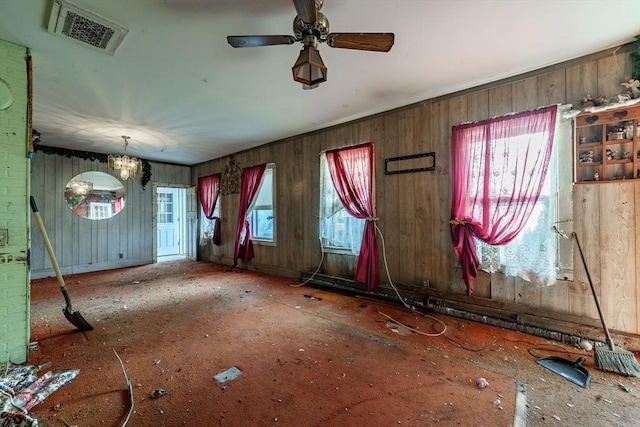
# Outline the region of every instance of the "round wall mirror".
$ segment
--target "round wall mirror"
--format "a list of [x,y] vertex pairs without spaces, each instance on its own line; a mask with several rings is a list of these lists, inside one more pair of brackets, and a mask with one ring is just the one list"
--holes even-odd
[[82,217],[93,220],[107,219],[113,217],[125,208],[126,191],[123,185],[119,180],[112,176],[103,172],[89,171],[75,176],[66,184],[64,195],[65,200],[69,208],[76,214]]

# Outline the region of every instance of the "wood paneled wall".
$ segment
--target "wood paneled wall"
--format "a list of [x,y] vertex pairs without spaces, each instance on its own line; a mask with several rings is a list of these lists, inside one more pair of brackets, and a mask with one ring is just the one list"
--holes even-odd
[[[627,52],[613,50],[482,87],[419,103],[342,125],[273,143],[236,154],[235,159],[241,167],[267,162],[276,163],[276,246],[255,245],[256,258],[245,267],[291,277],[299,277],[301,272],[314,272],[321,259],[317,224],[319,176],[319,153],[323,150],[370,141],[375,144],[376,166],[375,192],[378,222],[384,241],[390,276],[396,285],[420,287],[426,278],[431,286],[442,292],[462,294],[464,290],[451,245],[449,230],[451,179],[449,172],[450,130],[453,125],[553,104],[574,104],[578,109],[585,94],[612,96],[622,92],[620,83],[629,80],[632,65]],[[610,328],[635,334],[640,333],[640,303],[638,296],[640,285],[640,182],[581,184],[573,187],[574,219],[573,228],[580,237]],[[587,319],[597,319],[597,313],[577,250],[574,255],[575,277],[573,281],[562,281],[542,288],[514,278],[482,273],[477,281],[475,295],[486,299],[518,304]],[[223,245],[200,247],[200,253],[203,259],[231,264],[239,195],[220,196]],[[384,176],[384,158],[432,151],[436,153],[436,171]],[[348,256],[328,255],[319,272],[346,278],[353,278],[356,259]],[[228,159],[222,158],[192,167],[192,182],[196,183],[198,176],[224,171]],[[383,287],[388,280],[380,257],[380,282]],[[378,245],[382,254],[381,238]]]
[[[153,220],[152,216],[153,196],[153,183],[190,185],[190,167],[157,163],[152,163],[152,178],[143,190],[140,179],[124,181],[127,194],[126,205],[122,212],[110,219],[96,221],[82,218],[72,212],[67,206],[63,196],[66,183],[77,174],[89,171],[99,171],[109,173],[106,163],[56,155],[48,155],[41,152],[36,152],[31,164],[31,195],[35,198],[58,263],[63,274],[70,274],[145,264],[153,262]],[[53,269],[37,227],[31,227],[31,269],[32,279],[54,275]]]

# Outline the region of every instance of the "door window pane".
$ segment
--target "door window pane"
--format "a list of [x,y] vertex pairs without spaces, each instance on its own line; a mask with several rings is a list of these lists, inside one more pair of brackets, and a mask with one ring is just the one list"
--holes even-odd
[[173,223],[173,194],[167,193],[158,193],[158,223],[164,224],[169,223]]

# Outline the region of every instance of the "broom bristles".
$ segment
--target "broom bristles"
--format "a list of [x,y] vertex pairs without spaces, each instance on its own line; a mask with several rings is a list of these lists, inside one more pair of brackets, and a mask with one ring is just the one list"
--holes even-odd
[[596,346],[594,350],[594,366],[599,369],[618,373],[629,376],[640,377],[640,365],[637,361],[633,352],[631,352],[616,346],[613,346],[613,351],[607,346]]

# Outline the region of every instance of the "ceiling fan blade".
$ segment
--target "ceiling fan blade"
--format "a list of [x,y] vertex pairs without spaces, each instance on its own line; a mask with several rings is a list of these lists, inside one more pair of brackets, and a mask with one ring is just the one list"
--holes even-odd
[[332,33],[327,36],[326,42],[330,47],[361,50],[388,52],[394,44],[394,33]]
[[295,37],[288,35],[248,35],[246,36],[227,36],[228,44],[235,48],[248,47],[256,47],[276,45],[289,45],[295,43]]
[[307,24],[311,24],[315,22],[317,18],[316,0],[293,0],[294,5],[296,9],[297,14],[303,22]]

